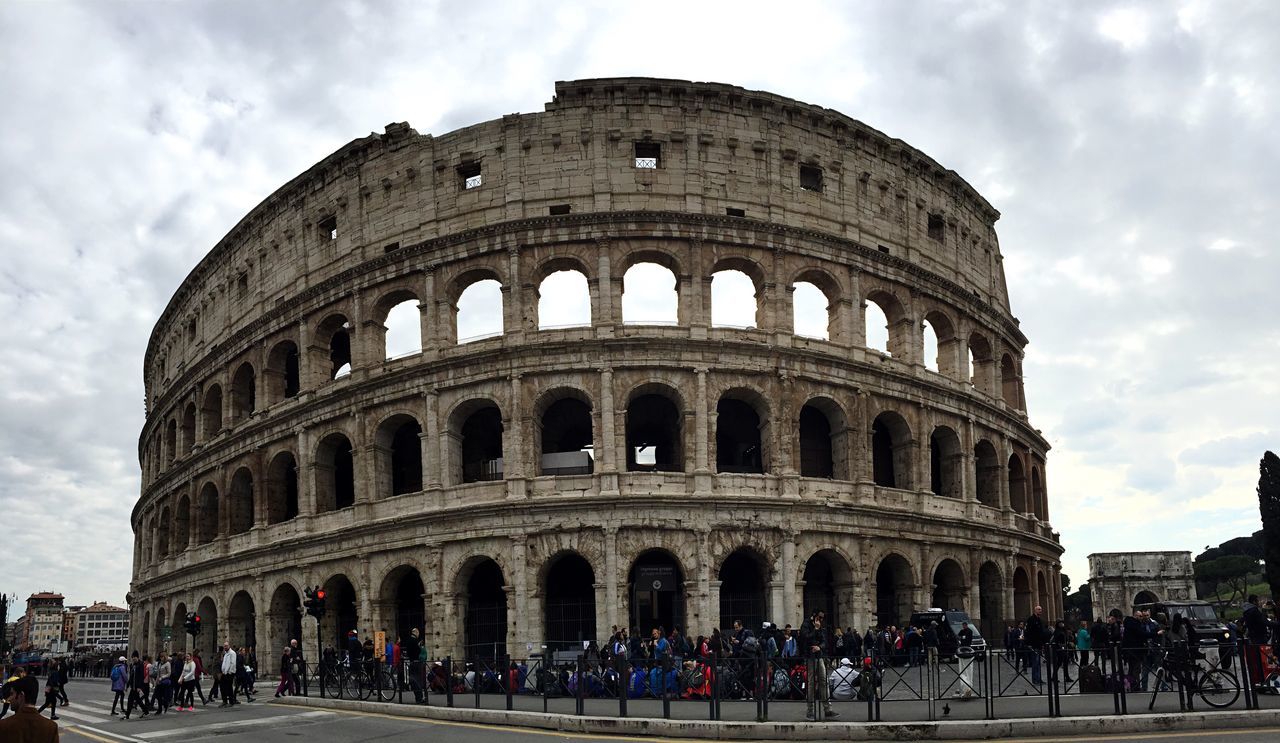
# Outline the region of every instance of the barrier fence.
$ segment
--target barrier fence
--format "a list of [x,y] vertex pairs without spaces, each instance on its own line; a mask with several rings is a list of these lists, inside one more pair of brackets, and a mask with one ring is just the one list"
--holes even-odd
[[1260,709],[1259,693],[1274,694],[1280,687],[1280,673],[1270,647],[1240,644],[1132,648],[1117,646],[1085,652],[1058,646],[1010,651],[992,650],[941,656],[937,653],[870,655],[865,659],[733,657],[641,659],[551,656],[527,658],[410,660],[394,667],[378,660],[354,664],[341,661],[299,670],[298,693],[332,698],[489,709],[524,710],[598,716],[769,720],[772,713],[794,719],[801,709],[821,719],[827,711],[854,719],[936,720],[948,717],[989,720],[1014,717],[1063,716],[1064,700],[1073,714],[1128,714],[1132,711],[1195,711],[1198,707]]

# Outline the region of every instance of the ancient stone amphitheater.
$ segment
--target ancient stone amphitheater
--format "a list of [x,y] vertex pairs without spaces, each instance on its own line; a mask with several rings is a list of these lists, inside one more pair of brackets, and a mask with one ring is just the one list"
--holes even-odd
[[[144,362],[148,417],[139,440],[143,490],[131,517],[136,539],[131,604],[135,645],[185,647],[181,621],[189,609],[203,615],[205,649],[221,638],[274,650],[300,632],[313,649],[317,629],[297,611],[304,586],[326,586],[329,610],[318,630],[327,645],[351,628],[396,633],[423,626],[431,653],[525,653],[607,636],[612,625],[681,627],[697,634],[733,622],[796,622],[805,609],[823,607],[841,626],[900,621],[914,606],[964,607],[986,631],[1040,603],[1059,612],[1059,540],[1048,524],[1044,437],[1028,422],[1021,378],[1024,336],[1011,312],[994,225],[998,212],[962,178],[910,146],[833,110],[727,85],[651,79],[561,81],[543,113],[507,116],[434,137],[400,123],[345,145],[262,201],[183,280],[154,328]],[[576,285],[590,314],[569,326],[540,319],[540,310]],[[420,347],[388,354],[387,317],[407,303]],[[732,279],[750,287],[731,309],[713,306]],[[868,313],[873,337],[887,335],[887,348],[868,348]],[[715,320],[730,309],[745,319],[731,326]]]

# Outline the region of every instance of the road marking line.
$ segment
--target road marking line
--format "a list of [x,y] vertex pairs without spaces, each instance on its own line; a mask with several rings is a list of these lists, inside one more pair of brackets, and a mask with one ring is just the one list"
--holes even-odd
[[64,708],[59,711],[59,717],[67,716],[71,718],[99,724],[110,722],[109,717],[103,717],[87,714],[78,710],[72,711]]
[[[1075,743],[1081,743],[1133,740],[1143,740],[1192,737],[1203,737],[1210,734],[1217,736],[1253,735],[1271,733],[1280,733],[1280,728],[1243,728],[1239,729],[1216,730],[1210,729],[1191,731],[1130,734],[1119,734],[1099,736],[1079,737],[1073,736],[1065,739]],[[1005,739],[1002,743],[1044,743],[1050,736],[1040,737]],[[966,740],[957,743],[990,743],[980,739]]]
[[198,735],[203,731],[207,730],[250,727],[280,722],[296,722],[301,720],[332,716],[335,712],[324,710],[317,710],[295,714],[290,714],[254,719],[214,723],[202,725],[188,726],[173,729],[143,732],[135,734],[137,738],[143,740],[150,740],[183,735]]
[[68,726],[69,729],[87,737],[92,737],[83,732],[83,730],[89,730],[101,736],[109,736],[105,738],[95,737],[96,740],[103,741],[107,743],[114,743],[118,740],[128,741],[130,743],[141,743],[139,739],[126,735],[107,731],[86,725],[81,724],[73,726]]

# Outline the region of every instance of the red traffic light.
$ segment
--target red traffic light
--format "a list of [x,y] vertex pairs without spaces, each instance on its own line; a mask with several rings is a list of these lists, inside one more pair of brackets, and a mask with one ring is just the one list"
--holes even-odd
[[196,623],[202,622],[201,621],[201,617],[198,615],[197,614],[194,618]]
[[324,600],[326,595],[325,591],[321,589],[317,591],[315,595],[318,600]]

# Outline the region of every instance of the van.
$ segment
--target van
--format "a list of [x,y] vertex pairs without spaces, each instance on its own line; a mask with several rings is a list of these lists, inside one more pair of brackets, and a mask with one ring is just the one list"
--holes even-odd
[[931,608],[913,612],[910,618],[910,624],[922,632],[933,622],[938,622],[939,654],[942,658],[956,656],[959,652],[959,632],[966,625],[972,634],[971,648],[974,654],[981,655],[987,650],[987,645],[978,628],[971,620],[968,614],[962,610],[943,610],[939,608]]

